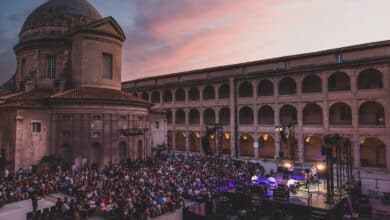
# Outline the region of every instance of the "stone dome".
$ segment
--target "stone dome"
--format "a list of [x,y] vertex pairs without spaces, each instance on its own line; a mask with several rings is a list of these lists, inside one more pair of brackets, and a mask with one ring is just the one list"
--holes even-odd
[[39,32],[51,32],[45,35],[56,35],[55,32],[62,32],[67,31],[76,26],[85,24],[102,18],[99,12],[86,0],[49,0],[34,10],[27,18],[23,25],[20,35],[21,40],[28,38],[35,38],[39,35],[43,34]]

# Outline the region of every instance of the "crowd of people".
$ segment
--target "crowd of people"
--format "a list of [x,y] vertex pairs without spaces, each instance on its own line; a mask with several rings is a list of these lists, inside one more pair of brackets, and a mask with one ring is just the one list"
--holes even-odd
[[31,196],[43,196],[60,191],[65,194],[68,198],[58,200],[56,204],[57,208],[72,216],[80,216],[80,212],[92,215],[118,215],[122,219],[147,219],[176,209],[183,206],[186,200],[196,200],[200,198],[204,200],[211,199],[215,196],[217,191],[223,189],[217,184],[240,183],[246,182],[251,175],[256,174],[260,176],[264,176],[264,170],[261,165],[247,161],[242,161],[229,158],[223,158],[217,164],[214,157],[210,156],[206,157],[194,155],[177,155],[173,154],[153,160],[149,159],[141,161],[125,161],[118,163],[112,163],[99,169],[95,167],[91,168],[87,166],[83,167],[72,166],[68,169],[61,167],[52,172],[31,167],[25,170],[20,169],[12,175],[7,169],[0,174],[0,204],[31,198]]

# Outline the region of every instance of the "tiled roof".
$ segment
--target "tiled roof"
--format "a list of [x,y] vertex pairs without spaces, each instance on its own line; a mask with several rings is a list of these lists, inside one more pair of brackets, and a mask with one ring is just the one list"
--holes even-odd
[[129,102],[150,105],[150,103],[140,98],[134,96],[130,94],[117,90],[101,88],[85,87],[80,87],[82,88],[77,88],[65,91],[66,92],[56,94],[50,97],[55,100],[82,100],[96,101]]

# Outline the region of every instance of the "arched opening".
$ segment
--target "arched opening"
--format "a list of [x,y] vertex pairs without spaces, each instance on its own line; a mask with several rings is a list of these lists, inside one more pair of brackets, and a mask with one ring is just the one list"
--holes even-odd
[[185,93],[184,89],[180,88],[178,88],[175,93],[175,101],[180,102],[184,102],[185,100]]
[[219,112],[219,118],[220,122],[218,122],[222,125],[230,125],[230,109],[227,107],[222,108]]
[[321,93],[322,91],[322,85],[321,80],[318,76],[314,75],[309,75],[304,78],[302,82],[302,93]]
[[265,125],[274,125],[274,111],[270,106],[266,105],[264,106],[262,106],[258,111],[258,124]]
[[267,133],[265,133],[259,138],[258,143],[259,141],[259,156],[260,158],[273,159],[275,155],[275,142],[273,137]]
[[268,80],[262,80],[258,85],[257,92],[257,96],[273,96],[274,94],[274,87],[272,82]]
[[141,98],[146,101],[149,101],[149,94],[147,92],[143,92],[141,95]]
[[251,108],[247,106],[243,107],[242,107],[239,112],[239,124],[242,125],[253,125],[254,121],[253,118],[253,112]]
[[191,132],[190,139],[190,150],[191,152],[195,152],[199,153],[200,151],[200,133],[197,131],[193,132]]
[[119,161],[123,161],[127,160],[128,152],[128,147],[127,142],[123,141],[122,140],[119,144],[119,152],[118,150],[119,156]]
[[142,140],[139,140],[137,144],[137,158],[138,160],[142,160],[143,158],[143,145]]
[[350,90],[350,79],[348,75],[346,73],[342,72],[334,72],[328,79],[328,91],[346,91]]
[[173,133],[170,129],[168,132],[167,130],[167,147],[169,150],[173,150]]
[[189,100],[192,101],[198,101],[200,99],[199,90],[198,88],[194,87],[192,87],[189,91]]
[[323,142],[321,137],[317,136],[306,136],[304,142],[304,160],[307,162],[313,162],[323,160],[322,156],[321,155],[321,150]]
[[359,73],[358,80],[358,89],[361,90],[375,89],[379,89],[383,88],[383,86],[382,73],[379,71],[375,69],[368,69]]
[[59,156],[66,162],[70,164],[72,164],[74,162],[73,157],[72,147],[68,144],[63,144],[61,147],[60,154]]
[[203,99],[206,100],[211,100],[215,99],[215,91],[213,86],[209,85],[205,87],[203,91]]
[[230,142],[231,134],[229,132],[225,132],[223,135],[222,140],[222,153],[226,155],[230,155],[231,153],[231,147]]
[[154,103],[160,103],[160,92],[157,91],[153,91],[151,97],[151,102]]
[[280,110],[280,112],[279,119],[280,117],[280,122],[287,122],[297,121],[297,111],[295,107],[287,104],[288,105],[284,105]]
[[205,125],[214,125],[215,123],[215,113],[213,109],[209,108],[205,109],[203,113],[203,117],[204,121],[203,121]]
[[279,81],[279,95],[289,95],[296,94],[296,85],[295,80],[290,77],[286,77]]
[[102,147],[100,143],[94,143],[91,148],[90,155],[90,160],[89,160],[91,165],[95,165],[99,166],[102,158],[101,159],[102,151]]
[[176,135],[176,141],[175,139],[176,143],[175,141],[176,147],[176,151],[184,151],[182,152],[186,151],[186,136],[184,132],[178,131]]
[[222,84],[219,88],[218,94],[218,98],[221,99],[228,99],[230,96],[230,88],[228,84]]
[[163,96],[163,101],[164,103],[168,103],[172,102],[172,92],[169,90],[165,90]]
[[167,124],[170,125],[172,124],[172,111],[171,110],[167,110],[166,112],[167,116]]
[[380,103],[373,101],[367,101],[360,106],[359,111],[359,124],[362,125],[384,125],[385,121],[385,117],[384,108]]
[[139,97],[138,95],[139,94],[135,92],[131,94],[134,95],[132,96]]
[[352,120],[351,109],[347,104],[340,102],[339,102],[332,105],[329,111],[330,124],[333,125],[350,125],[352,124]]
[[306,125],[321,125],[323,124],[322,111],[321,107],[319,105],[312,103],[310,103],[305,106],[303,110],[303,124]]
[[253,147],[254,140],[251,136],[247,134],[243,134],[240,138],[239,144],[240,150],[240,156],[249,157],[254,157],[254,145]]
[[179,108],[176,112],[176,115],[175,120],[176,124],[180,125],[185,124],[185,114],[184,110],[180,109]]
[[191,109],[189,113],[189,123],[193,125],[196,124],[200,124],[200,114],[198,110],[196,109]]
[[251,83],[247,81],[243,82],[242,82],[239,87],[239,97],[244,98],[249,97],[253,97],[253,87]]
[[385,168],[386,166],[386,147],[384,143],[379,139],[374,137],[369,137],[362,140],[360,146],[361,167],[368,167]]

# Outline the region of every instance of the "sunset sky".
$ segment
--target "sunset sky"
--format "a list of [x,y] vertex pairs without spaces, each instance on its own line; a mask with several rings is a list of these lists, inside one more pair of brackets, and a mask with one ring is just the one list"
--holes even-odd
[[[327,49],[363,43],[390,39],[390,1],[385,0],[249,0],[89,0],[104,17],[112,15],[123,28],[127,37],[123,50],[123,56],[122,81],[145,77],[213,66],[224,65]],[[23,23],[28,14],[46,0],[1,0],[0,17],[0,83],[6,81],[15,71],[15,59],[12,49],[18,40],[18,34]]]

